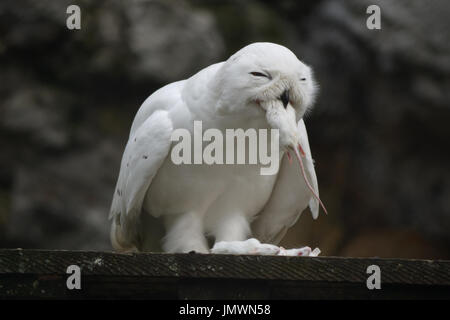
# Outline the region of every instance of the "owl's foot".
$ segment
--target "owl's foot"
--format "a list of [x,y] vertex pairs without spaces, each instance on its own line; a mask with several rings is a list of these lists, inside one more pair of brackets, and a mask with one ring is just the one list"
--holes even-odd
[[312,251],[310,247],[306,247],[295,249],[287,249],[270,244],[264,244],[260,243],[257,239],[253,238],[243,241],[221,241],[216,243],[211,250],[211,253],[216,254],[238,254],[261,255],[271,255],[294,256],[309,256],[314,257],[320,255],[320,250],[317,248]]

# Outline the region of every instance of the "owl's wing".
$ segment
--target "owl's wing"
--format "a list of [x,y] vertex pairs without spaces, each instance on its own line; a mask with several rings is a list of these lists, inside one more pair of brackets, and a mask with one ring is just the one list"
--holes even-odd
[[[302,177],[300,165],[295,160],[291,165],[286,155],[284,155],[282,160],[276,182],[270,198],[261,212],[252,224],[252,228],[253,236],[262,242],[269,243],[278,244],[284,236],[288,229],[295,224],[304,209],[309,205],[313,219],[317,219],[319,211],[319,202],[312,194]],[[305,153],[303,160],[306,176],[317,195],[319,194],[317,179],[312,158],[305,125],[302,118],[298,123],[297,129],[300,137],[300,141]]]
[[137,226],[141,212],[143,201],[149,187],[158,170],[167,156],[169,152],[171,144],[171,134],[173,130],[173,126],[168,111],[162,110],[155,111],[133,131],[126,146],[121,163],[120,171],[110,211],[110,219],[113,219],[113,224],[111,232],[111,238],[113,245],[117,249],[129,247],[135,242],[138,232]]

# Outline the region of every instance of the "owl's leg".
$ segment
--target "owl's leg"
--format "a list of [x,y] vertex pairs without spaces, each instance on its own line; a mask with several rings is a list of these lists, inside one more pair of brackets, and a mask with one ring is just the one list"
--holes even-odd
[[268,244],[261,244],[257,239],[249,239],[251,232],[248,221],[244,215],[240,214],[229,214],[217,220],[214,230],[214,234],[216,241],[210,253],[239,254],[277,254],[280,249],[276,246]]
[[204,235],[204,229],[201,215],[189,212],[175,216],[168,216],[165,221],[167,233],[163,239],[163,251],[171,253],[185,253],[193,251],[200,253],[208,253],[209,250],[206,239]]
[[229,214],[219,218],[216,221],[212,232],[215,238],[215,242],[226,241],[242,241],[248,239],[251,233],[249,224],[245,216],[241,214]]

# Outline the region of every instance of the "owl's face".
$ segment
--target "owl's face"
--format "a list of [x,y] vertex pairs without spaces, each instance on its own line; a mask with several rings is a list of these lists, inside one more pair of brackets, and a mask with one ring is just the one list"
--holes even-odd
[[230,110],[244,111],[248,108],[259,108],[265,112],[267,121],[270,126],[280,131],[280,146],[286,147],[298,143],[297,130],[297,122],[313,104],[317,90],[310,67],[301,62],[290,50],[282,46],[270,43],[254,43],[242,49],[228,59],[223,69],[222,84],[222,101],[226,101]]

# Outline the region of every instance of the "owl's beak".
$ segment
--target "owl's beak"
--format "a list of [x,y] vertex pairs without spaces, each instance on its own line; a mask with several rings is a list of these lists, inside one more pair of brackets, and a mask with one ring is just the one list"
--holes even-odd
[[288,104],[290,99],[289,96],[289,90],[285,90],[281,95],[279,98],[282,102],[285,109],[286,108]]

